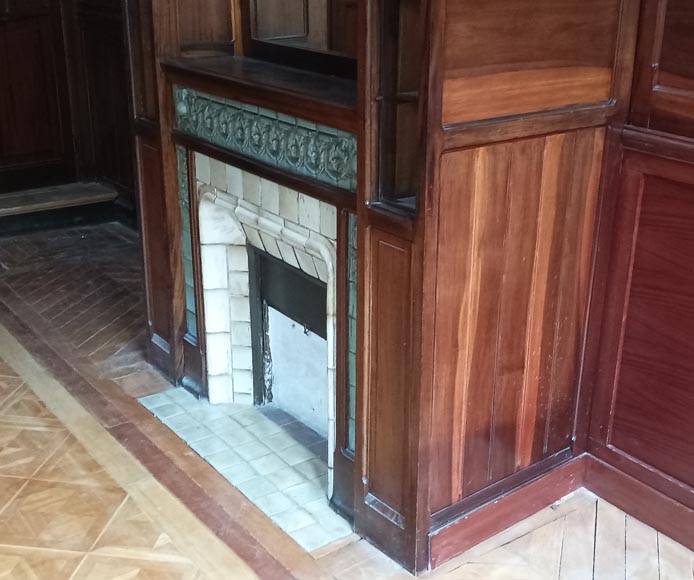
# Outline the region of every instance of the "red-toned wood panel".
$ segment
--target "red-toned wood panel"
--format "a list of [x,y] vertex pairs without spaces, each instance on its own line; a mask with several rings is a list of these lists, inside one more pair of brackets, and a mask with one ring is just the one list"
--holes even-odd
[[694,48],[694,4],[689,0],[644,0],[641,12],[641,25],[631,122],[656,130],[694,138],[694,60],[691,55]]
[[150,342],[148,348],[151,362],[155,363],[170,374],[172,370],[169,358],[172,321],[171,303],[172,299],[172,287],[169,263],[168,237],[166,227],[166,214],[161,166],[161,151],[157,142],[149,142],[138,136],[137,146],[139,173],[139,201],[147,299],[147,312]]
[[458,123],[526,113],[582,104],[606,101],[611,95],[622,2],[617,0],[488,0],[481,2],[474,0],[447,0],[446,7],[443,107],[443,124]]
[[[368,493],[378,501],[370,503],[396,521],[405,512],[408,452],[408,407],[411,395],[412,375],[411,248],[408,242],[372,228],[370,232],[369,251],[369,297],[370,345],[369,366],[370,371],[367,400],[366,423],[368,431],[366,464]],[[387,508],[394,510],[397,514],[389,514]]]
[[442,159],[440,190],[436,312],[430,508],[435,512],[569,447],[573,429],[573,418],[591,262],[593,231],[604,140],[603,129],[590,129],[446,154]]
[[632,458],[690,486],[694,486],[694,424],[691,419],[694,412],[694,276],[691,265],[694,261],[694,166],[635,154],[627,154],[617,220],[618,235],[614,245],[606,318],[602,340],[605,345],[592,428],[593,436]]

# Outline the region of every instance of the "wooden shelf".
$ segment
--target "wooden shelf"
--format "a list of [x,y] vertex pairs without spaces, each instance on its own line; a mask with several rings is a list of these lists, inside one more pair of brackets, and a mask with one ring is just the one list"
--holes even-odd
[[245,57],[231,56],[203,57],[166,59],[162,64],[172,83],[266,108],[346,131],[357,132],[357,101],[356,82],[347,79],[324,75]]

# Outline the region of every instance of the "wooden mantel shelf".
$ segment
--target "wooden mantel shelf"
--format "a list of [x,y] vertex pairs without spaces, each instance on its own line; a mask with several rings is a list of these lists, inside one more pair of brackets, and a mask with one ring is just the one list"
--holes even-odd
[[353,133],[357,131],[357,104],[356,82],[345,79],[313,73],[250,58],[224,55],[209,57],[181,57],[164,60],[162,64],[172,83],[197,89],[205,92],[255,105]]

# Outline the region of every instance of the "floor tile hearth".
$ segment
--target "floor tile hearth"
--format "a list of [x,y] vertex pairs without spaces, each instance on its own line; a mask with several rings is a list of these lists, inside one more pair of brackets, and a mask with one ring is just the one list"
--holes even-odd
[[327,499],[327,440],[280,409],[271,405],[261,407],[233,404],[210,405],[206,400],[199,400],[183,389],[177,388],[141,398],[140,402],[184,441],[307,551],[312,551],[332,543],[353,533],[350,524],[329,507]]

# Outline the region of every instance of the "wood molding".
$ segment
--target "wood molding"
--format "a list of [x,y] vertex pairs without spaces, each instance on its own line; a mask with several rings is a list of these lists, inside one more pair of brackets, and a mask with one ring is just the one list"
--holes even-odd
[[665,534],[690,549],[694,549],[694,536],[691,532],[694,528],[694,509],[682,504],[599,459],[588,456],[585,485],[590,491],[646,524]]
[[573,459],[550,472],[469,513],[463,515],[455,521],[437,530],[432,530],[429,537],[430,549],[430,563],[432,568],[436,568],[446,561],[487,539],[571,493],[584,485],[589,456],[583,455]]

